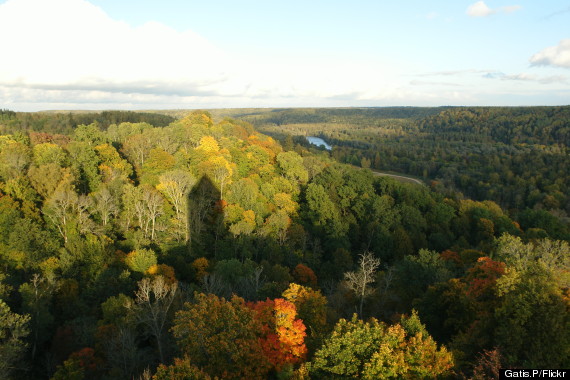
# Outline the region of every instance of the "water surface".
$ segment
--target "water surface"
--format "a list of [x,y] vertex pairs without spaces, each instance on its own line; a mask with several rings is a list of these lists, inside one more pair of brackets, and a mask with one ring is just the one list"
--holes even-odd
[[323,146],[328,150],[332,150],[332,146],[327,143],[326,141],[321,138],[312,136],[307,136],[306,138],[309,143],[318,146]]

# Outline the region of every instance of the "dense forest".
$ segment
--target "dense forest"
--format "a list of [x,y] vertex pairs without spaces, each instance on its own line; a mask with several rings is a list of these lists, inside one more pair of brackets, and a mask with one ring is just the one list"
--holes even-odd
[[[194,111],[179,119],[150,113],[24,114],[2,111],[0,125],[0,370],[7,379],[215,379],[450,378],[483,379],[496,377],[500,367],[568,368],[570,361],[570,237],[567,223],[569,108],[534,109],[454,109],[274,110],[240,115]],[[433,180],[429,187],[399,182],[353,165],[414,174]],[[336,146],[330,154],[289,137],[298,129],[326,138]],[[256,127],[283,139],[283,143],[257,131]]]
[[[570,106],[558,107],[449,107],[419,109],[411,107],[389,108],[320,110],[316,109],[276,110],[266,111],[260,110],[239,116],[254,123],[261,130],[285,142],[288,135],[295,136],[313,135],[322,137],[333,146],[333,157],[339,161],[377,170],[407,174],[421,178],[439,192],[452,194],[460,192],[475,200],[492,200],[508,211],[523,227],[545,230],[550,237],[569,240],[570,186]],[[296,143],[303,143],[303,138],[293,138]]]

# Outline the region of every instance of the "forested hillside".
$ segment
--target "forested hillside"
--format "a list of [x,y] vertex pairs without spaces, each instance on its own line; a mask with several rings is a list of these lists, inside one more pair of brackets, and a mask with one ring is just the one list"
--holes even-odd
[[[227,119],[216,122],[208,112],[193,112],[178,120],[144,121],[91,122],[63,127],[24,127],[21,117],[4,110],[0,123],[0,303],[0,372],[8,378],[44,379],[335,378],[487,378],[500,367],[564,368],[570,363],[570,254],[568,226],[560,216],[567,210],[567,144],[549,142],[564,135],[565,115],[551,114],[552,120],[562,118],[561,127],[544,134],[532,132],[543,127],[532,123],[521,141],[477,122],[479,130],[467,132],[473,126],[440,128],[448,114],[464,118],[488,118],[494,126],[498,117],[452,109],[393,109],[386,118],[364,115],[379,125],[363,124],[361,140],[348,129],[320,133],[338,145],[331,154],[291,142],[282,145],[244,121]],[[513,172],[509,180],[523,179],[537,189],[537,200],[531,205],[526,192],[518,213],[509,213],[484,193],[472,201],[453,189],[401,183],[336,161],[360,164],[365,157],[376,167],[415,173],[411,166],[414,161],[422,172],[435,153],[445,151],[437,171],[457,164],[467,181],[484,172],[478,165],[469,173],[461,160],[483,158],[481,138],[507,170],[525,170],[502,156],[522,159],[521,152],[544,158],[529,169],[528,178]],[[385,122],[393,126],[393,143],[378,140],[375,130]],[[462,152],[454,144],[464,136],[481,150]],[[419,141],[436,141],[431,151],[418,151]],[[443,138],[429,137],[434,127]],[[496,181],[501,190],[508,189],[501,178]],[[41,120],[43,116],[31,114],[29,120]],[[352,144],[369,144],[364,148],[350,148]],[[408,161],[410,166],[389,166]],[[547,196],[559,203],[548,205]]]
[[[333,157],[339,161],[355,165],[416,176],[423,179],[440,192],[460,192],[475,200],[492,200],[504,208],[525,227],[546,230],[551,237],[568,239],[570,204],[570,153],[570,106],[558,107],[458,107],[417,109],[409,107],[391,108],[363,109],[338,109],[334,112],[343,116],[335,119],[328,117],[334,110],[278,110],[270,112],[257,111],[255,116],[239,116],[256,122],[259,129],[285,141],[287,135],[312,135],[322,137],[333,146]],[[277,113],[285,123],[277,123],[272,113]],[[308,115],[303,121],[302,114]]]

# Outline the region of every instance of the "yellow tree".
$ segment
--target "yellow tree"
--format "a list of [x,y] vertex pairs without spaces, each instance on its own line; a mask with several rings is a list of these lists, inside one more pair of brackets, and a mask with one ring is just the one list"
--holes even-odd
[[29,147],[23,144],[10,140],[7,143],[0,147],[0,177],[2,177],[6,180],[23,175],[31,160],[31,153]]
[[127,179],[132,175],[133,171],[131,164],[126,160],[120,157],[119,153],[117,151],[112,145],[106,144],[101,144],[94,148],[101,160],[101,164],[99,165],[99,169],[106,183],[114,179],[120,177]]
[[293,215],[296,211],[299,205],[294,201],[292,199],[291,195],[286,193],[276,193],[274,196],[274,202],[277,208],[284,211],[289,215]]
[[52,163],[47,164],[43,164],[39,166],[31,166],[28,172],[28,177],[32,186],[38,193],[41,196],[45,199],[49,198],[54,192],[62,180],[67,179],[71,179],[70,182],[74,180],[70,168],[61,168],[58,164]]
[[213,154],[218,153],[220,149],[217,141],[214,137],[210,136],[205,136],[200,139],[199,146],[195,149],[202,151],[208,154]]
[[320,290],[314,290],[308,287],[292,283],[288,287],[283,293],[283,297],[288,301],[294,304],[297,310],[299,318],[303,320],[305,325],[310,331],[312,336],[316,336],[321,334],[326,330],[327,301],[326,297],[321,294]]
[[235,223],[231,225],[229,229],[232,234],[237,237],[244,235],[250,235],[256,227],[255,214],[253,210],[242,211],[241,219]]

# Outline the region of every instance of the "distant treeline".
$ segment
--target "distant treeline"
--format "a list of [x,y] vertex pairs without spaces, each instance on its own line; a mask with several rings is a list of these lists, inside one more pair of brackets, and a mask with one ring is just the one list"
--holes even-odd
[[297,108],[275,109],[254,109],[247,113],[239,113],[237,109],[235,113],[229,115],[226,111],[226,115],[239,118],[247,121],[251,123],[255,126],[261,126],[269,124],[273,124],[278,126],[290,124],[325,123],[354,123],[358,124],[367,123],[373,123],[378,119],[406,119],[410,118],[417,119],[437,114],[448,107],[429,108],[425,107],[373,107],[371,108]]
[[477,141],[486,137],[492,141],[507,144],[540,144],[544,145],[559,144],[570,146],[570,107],[566,106],[558,107],[483,107],[450,109],[426,118],[419,123],[421,131],[445,136],[447,140],[460,139],[465,140],[466,137],[474,137]]
[[[492,200],[511,211],[513,215],[526,209],[546,210],[567,223],[570,206],[570,177],[567,172],[570,165],[570,106],[547,107],[497,107],[395,108],[286,110],[276,112],[287,124],[278,124],[273,116],[273,111],[257,117],[267,121],[257,129],[286,141],[286,135],[312,135],[321,137],[334,146],[332,154],[338,161],[385,171],[392,171],[422,177],[441,190],[459,190],[468,196],[478,200]],[[343,114],[335,120],[334,114]],[[308,114],[303,122],[302,113]]]
[[8,110],[0,110],[0,133],[12,133],[34,131],[39,131],[48,133],[69,134],[79,125],[88,125],[96,122],[100,129],[105,130],[112,124],[119,124],[124,122],[135,123],[145,122],[156,127],[164,127],[175,121],[175,117],[154,113],[123,111],[112,111],[77,113],[62,113],[40,112],[28,113],[30,112],[16,112]]

